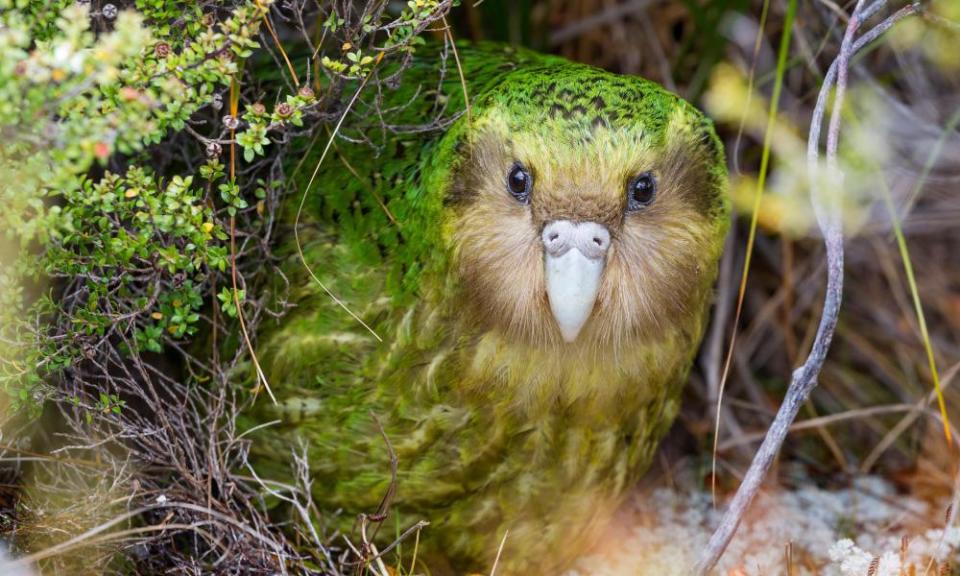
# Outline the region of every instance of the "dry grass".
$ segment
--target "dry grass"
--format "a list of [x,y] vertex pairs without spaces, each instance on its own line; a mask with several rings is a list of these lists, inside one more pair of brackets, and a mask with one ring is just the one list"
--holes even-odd
[[[948,0],[920,2],[921,12],[852,59],[838,158],[847,175],[842,189],[847,239],[845,298],[832,346],[814,392],[791,431],[768,485],[845,485],[867,472],[884,477],[897,493],[921,501],[957,500],[956,436],[946,443],[942,413],[956,421],[960,391],[954,381],[960,368],[960,148],[959,132],[960,64],[954,56],[960,16]],[[794,368],[808,355],[823,311],[825,255],[809,209],[809,180],[798,157],[828,65],[837,58],[853,5],[823,0],[800,2],[782,73],[780,104],[768,106],[777,73],[777,54],[788,2],[774,1],[540,0],[500,37],[520,36],[566,56],[627,73],[642,73],[700,104],[725,86],[739,87],[727,117],[714,110],[726,142],[735,192],[755,189],[768,133],[771,176],[756,211],[756,234],[716,437],[715,420],[752,215],[752,201],[736,223],[722,267],[713,321],[689,387],[684,411],[652,478],[668,486],[677,476],[690,475],[695,486],[717,481],[723,502],[737,487],[781,401]],[[250,361],[249,348],[240,345],[230,358],[179,349],[167,359],[97,355],[58,384],[59,396],[40,425],[21,430],[15,420],[6,423],[0,448],[5,484],[0,487],[0,525],[17,553],[37,562],[46,574],[387,573],[393,552],[323,532],[324,512],[313,505],[306,463],[292,457],[300,482],[292,486],[261,482],[246,463],[248,440],[237,432],[236,417],[249,400],[230,385],[230,374]],[[270,249],[280,199],[288,191],[271,188],[264,202],[267,223],[254,235],[242,214],[235,227],[233,283],[255,295],[263,274],[276,274]],[[302,40],[297,29],[317,16],[313,3],[290,2],[277,12],[262,41],[284,83],[299,84],[282,45]],[[497,36],[495,0],[451,13],[451,24],[465,36]],[[90,423],[84,416],[104,389],[127,398],[128,411]],[[283,304],[254,299],[245,309],[245,331],[254,343],[259,322],[283,312]],[[284,162],[275,154],[253,166],[239,177],[284,180]],[[300,521],[279,526],[269,516],[267,498],[286,501]],[[197,150],[193,136],[184,133],[168,142],[158,164],[177,162],[170,150]],[[234,89],[245,95],[261,93],[270,82],[249,76]],[[772,132],[750,120],[754,110],[774,110]],[[332,126],[338,118],[332,103],[315,118],[318,126]],[[206,320],[223,339],[223,318],[214,310]],[[421,525],[403,535],[406,551],[414,550]],[[717,443],[717,475],[710,478],[711,446]],[[941,413],[934,388],[938,379],[945,402]],[[931,565],[916,573],[935,573],[950,569]],[[953,524],[955,505],[945,519],[930,524]],[[415,572],[408,555],[400,573]],[[906,4],[891,1],[884,17]],[[171,374],[192,373],[195,385]],[[777,542],[779,555],[790,542]],[[328,132],[316,130],[322,144]]]

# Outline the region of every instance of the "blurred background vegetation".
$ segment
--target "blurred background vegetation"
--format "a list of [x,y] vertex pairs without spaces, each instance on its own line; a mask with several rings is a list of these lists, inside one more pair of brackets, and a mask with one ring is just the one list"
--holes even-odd
[[[300,192],[290,185],[290,143],[327,138],[357,83],[384,59],[401,66],[419,41],[490,40],[522,45],[658,82],[711,113],[726,144],[737,216],[724,261],[713,318],[678,421],[646,482],[655,485],[710,486],[714,454],[720,495],[734,491],[779,404],[791,374],[810,347],[823,302],[824,253],[813,221],[804,153],[813,105],[855,3],[824,0],[530,0],[351,2],[345,0],[38,2],[0,0],[0,196],[4,234],[0,252],[0,384],[4,391],[0,528],[17,554],[33,555],[49,573],[207,573],[273,573],[279,568],[335,572],[349,552],[316,531],[322,515],[298,487],[275,487],[304,514],[302,525],[279,527],[269,518],[232,418],[256,397],[230,384],[237,373],[251,368],[246,340],[255,342],[258,322],[283,313],[283,302],[265,302],[259,292],[283,200]],[[795,425],[771,484],[846,486],[865,473],[880,475],[903,493],[934,499],[952,494],[956,480],[956,434],[948,443],[934,388],[942,387],[946,414],[956,421],[960,358],[960,1],[924,0],[910,16],[853,59],[842,133],[844,227],[848,235],[845,298],[835,342],[815,392]],[[238,340],[232,358],[198,358],[190,338],[209,328]],[[769,138],[770,165],[762,195],[758,191],[771,95],[776,77],[784,79]],[[740,318],[735,315],[751,227],[757,230]],[[777,56],[790,6],[796,7],[786,59],[778,65]],[[909,3],[890,0],[869,26]],[[724,367],[734,328],[738,333],[727,378]],[[724,397],[716,436],[717,402],[725,380]]]

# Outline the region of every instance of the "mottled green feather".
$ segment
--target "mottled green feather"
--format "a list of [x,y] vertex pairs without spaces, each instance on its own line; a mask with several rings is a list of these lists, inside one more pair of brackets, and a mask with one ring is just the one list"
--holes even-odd
[[[255,432],[253,450],[258,467],[275,475],[286,469],[297,438],[307,441],[316,501],[326,510],[343,509],[342,527],[348,530],[357,513],[374,513],[390,484],[389,456],[374,414],[399,457],[399,480],[392,510],[404,526],[422,519],[432,522],[421,540],[435,571],[449,565],[458,571],[487,570],[506,529],[511,530],[499,568],[506,574],[551,574],[567,564],[589,543],[627,490],[647,468],[658,443],[677,413],[680,392],[699,341],[727,223],[726,174],[720,145],[708,121],[687,103],[645,79],[619,76],[557,58],[491,44],[459,47],[472,108],[466,115],[460,78],[450,57],[441,83],[439,49],[424,50],[396,88],[363,95],[344,135],[362,143],[339,141],[308,194],[299,232],[306,262],[326,286],[383,339],[381,343],[333,301],[306,273],[288,230],[280,250],[287,279],[274,287],[278,294],[290,286],[291,313],[263,330],[256,350],[280,404],[269,408],[264,398],[259,420],[279,418],[283,423]],[[565,167],[606,145],[598,163],[616,166],[632,145],[686,178],[687,165],[703,167],[692,182],[671,192],[686,212],[658,230],[695,257],[681,263],[677,254],[650,254],[648,265],[670,272],[649,280],[668,312],[614,336],[597,327],[594,338],[572,345],[506,329],[464,283],[466,260],[461,231],[476,200],[472,175],[487,170],[475,156],[489,133],[510,141]],[[318,154],[311,148],[298,182],[301,192]],[[382,131],[375,110],[395,109],[384,117],[394,128]],[[443,130],[404,132],[437,119]]]

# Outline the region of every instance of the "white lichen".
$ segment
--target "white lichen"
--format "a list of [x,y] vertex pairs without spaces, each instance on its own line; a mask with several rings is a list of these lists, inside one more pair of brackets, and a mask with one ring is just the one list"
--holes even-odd
[[[716,574],[743,576],[763,576],[786,573],[786,548],[791,547],[793,575],[856,576],[898,576],[913,567],[921,574],[931,561],[955,560],[960,538],[960,528],[928,528],[943,520],[941,511],[916,498],[899,496],[890,484],[878,478],[861,478],[848,489],[830,491],[810,486],[761,495],[718,565]],[[638,495],[628,510],[623,511],[595,552],[581,558],[565,576],[603,576],[683,574],[696,562],[721,514],[712,506],[709,494],[704,492],[678,492],[661,489],[647,495]]]

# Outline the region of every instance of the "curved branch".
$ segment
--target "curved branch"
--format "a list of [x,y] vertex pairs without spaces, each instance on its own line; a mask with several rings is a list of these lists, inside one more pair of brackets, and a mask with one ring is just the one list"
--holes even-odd
[[836,164],[841,112],[846,85],[850,58],[858,51],[881,35],[901,19],[918,11],[919,2],[906,6],[854,41],[856,31],[862,23],[883,8],[887,0],[877,0],[864,10],[862,0],[858,0],[845,32],[839,56],[832,64],[821,87],[811,123],[808,141],[808,162],[812,183],[812,201],[826,248],[827,266],[827,285],[823,311],[811,352],[804,363],[795,370],[785,398],[742,482],[695,568],[695,575],[704,576],[712,570],[728,546],[775,459],[799,410],[817,384],[837,323],[842,298],[844,253],[842,224],[837,202],[827,203],[813,176],[819,172],[819,140],[826,102],[835,80],[837,88],[828,130],[827,145],[827,174],[838,185],[842,176]]

